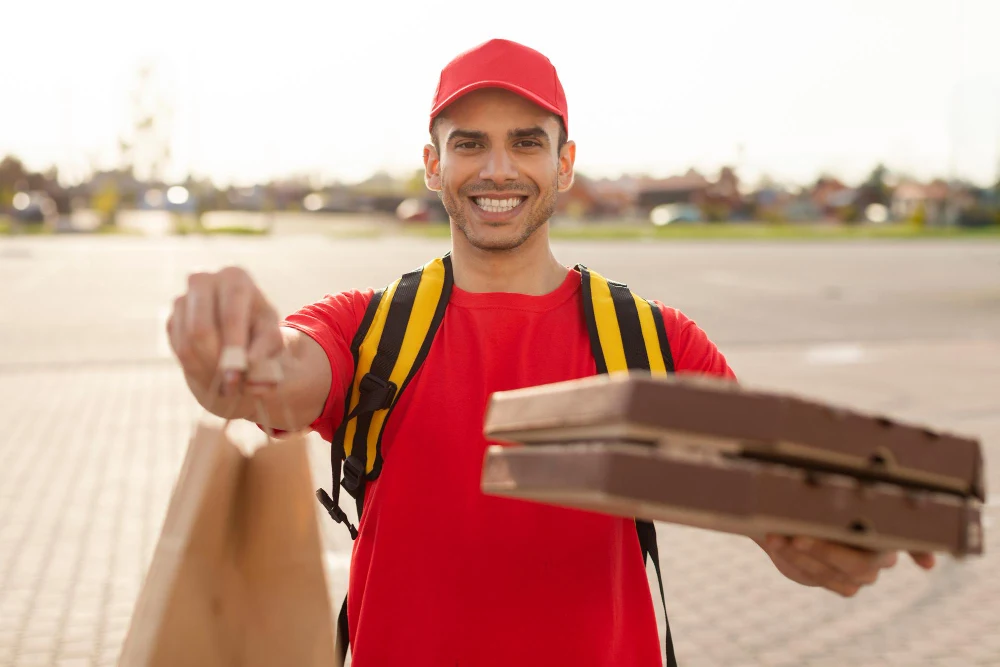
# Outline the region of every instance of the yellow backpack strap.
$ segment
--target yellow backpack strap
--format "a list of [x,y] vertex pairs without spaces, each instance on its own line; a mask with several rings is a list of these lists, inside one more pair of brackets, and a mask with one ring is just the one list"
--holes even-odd
[[[410,272],[374,295],[352,344],[355,371],[354,378],[345,398],[345,417],[333,436],[331,454],[333,473],[332,496],[322,489],[316,491],[320,501],[336,521],[346,523],[354,538],[358,534],[339,507],[339,489],[340,485],[357,500],[360,517],[366,480],[378,478],[382,465],[381,441],[387,418],[404,390],[426,357],[445,312],[453,283],[450,255],[446,255]],[[343,483],[339,479],[343,459]]]
[[[613,373],[643,370],[660,375],[674,372],[674,365],[661,313],[657,305],[633,294],[626,285],[609,280],[579,264],[576,269],[581,272],[583,303],[592,351],[599,373]],[[654,523],[636,519],[635,524],[644,564],[648,558],[653,561],[665,617],[665,651],[667,667],[678,667],[666,613],[665,598]]]
[[599,373],[613,373],[626,371],[630,369],[647,370],[654,374],[673,372],[674,366],[660,310],[656,305],[632,293],[626,285],[611,281],[579,264],[576,269],[581,273],[584,308],[592,349]]

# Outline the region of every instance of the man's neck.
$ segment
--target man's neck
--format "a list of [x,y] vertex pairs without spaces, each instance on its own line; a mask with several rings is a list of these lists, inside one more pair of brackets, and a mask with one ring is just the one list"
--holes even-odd
[[465,291],[476,293],[499,292],[539,295],[547,294],[558,288],[566,278],[567,269],[556,260],[549,245],[547,225],[539,229],[518,248],[507,251],[486,251],[471,246],[462,233],[453,229],[452,242],[452,262],[456,286]]

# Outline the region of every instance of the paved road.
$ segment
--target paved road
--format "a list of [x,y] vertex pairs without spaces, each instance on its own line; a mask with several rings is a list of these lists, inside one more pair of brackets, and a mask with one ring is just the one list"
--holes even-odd
[[[446,242],[405,239],[337,240],[322,236],[291,235],[272,238],[45,238],[0,240],[0,460],[0,665],[114,665],[197,410],[170,358],[162,330],[168,306],[191,270],[234,262],[249,267],[284,312],[343,288],[382,284],[446,248]],[[683,310],[710,332],[745,384],[795,392],[981,437],[986,451],[989,489],[1000,484],[1000,243],[930,242],[833,243],[557,243],[557,254],[565,263],[581,262]],[[946,559],[929,575],[904,562],[856,598],[848,601],[784,581],[757,547],[744,539],[667,525],[659,529],[671,622],[683,665],[1000,665],[1000,587],[998,511],[987,509],[987,557],[965,562]],[[343,533],[330,529],[327,563],[334,595],[344,591],[348,545]],[[314,438],[317,474],[326,475],[323,443]]]

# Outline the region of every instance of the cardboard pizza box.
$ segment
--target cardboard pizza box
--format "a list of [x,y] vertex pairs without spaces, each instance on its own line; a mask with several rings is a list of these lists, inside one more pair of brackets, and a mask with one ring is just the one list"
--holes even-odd
[[701,448],[672,447],[658,448],[625,443],[589,443],[528,446],[490,446],[484,462],[482,486],[484,493],[625,517],[668,522],[762,538],[767,533],[807,536],[835,541],[867,549],[947,552],[957,556],[982,553],[983,543],[979,501],[953,495],[864,480],[840,474],[806,470],[781,464],[727,457]]
[[696,376],[653,377],[647,373],[633,372],[628,374],[606,375],[492,394],[488,407],[484,432],[489,439],[522,443],[548,443],[607,439],[652,445],[690,444],[751,458],[845,473],[985,499],[983,464],[979,441],[893,420],[780,393],[749,390],[729,380]]

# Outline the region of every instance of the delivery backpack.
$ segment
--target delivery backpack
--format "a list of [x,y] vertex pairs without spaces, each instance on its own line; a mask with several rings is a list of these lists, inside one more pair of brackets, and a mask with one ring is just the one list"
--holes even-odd
[[[332,494],[320,488],[315,494],[334,520],[346,525],[354,539],[358,531],[338,505],[340,485],[356,500],[358,518],[362,515],[365,483],[378,477],[383,465],[381,438],[392,409],[426,357],[446,310],[453,282],[450,254],[446,254],[375,292],[351,345],[355,370],[353,383],[346,395],[344,418],[331,441],[331,462],[333,470]],[[674,366],[660,310],[656,305],[633,294],[626,285],[608,280],[579,264],[582,286],[582,299],[591,346],[598,373],[613,373],[635,369],[658,374],[673,373]],[[677,667],[667,617],[654,524],[636,519],[636,528],[644,563],[652,559],[665,612],[665,648],[668,667]],[[338,651],[343,665],[349,641],[346,597],[338,618]]]

